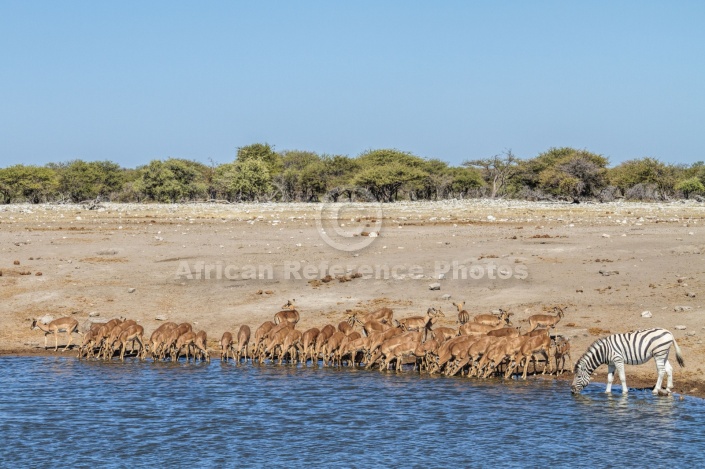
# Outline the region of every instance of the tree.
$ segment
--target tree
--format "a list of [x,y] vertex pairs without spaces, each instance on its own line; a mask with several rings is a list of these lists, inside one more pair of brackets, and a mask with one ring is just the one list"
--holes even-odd
[[243,161],[239,161],[234,163],[221,165],[216,169],[215,185],[218,189],[219,193],[223,194],[228,200],[243,201],[247,200],[254,201],[270,192],[271,188],[271,176],[265,162],[259,159],[248,159]]
[[479,171],[474,168],[460,168],[456,167],[451,169],[450,174],[452,179],[447,196],[464,198],[469,196],[472,191],[478,192],[485,184],[485,183]]
[[381,166],[391,164],[400,164],[409,167],[421,168],[426,164],[426,160],[411,153],[393,149],[379,149],[365,151],[357,157],[357,161],[364,167],[371,166]]
[[355,185],[361,186],[369,190],[378,201],[390,202],[397,199],[399,191],[406,185],[409,190],[413,189],[413,185],[421,182],[428,174],[423,167],[428,163],[424,159],[407,152],[400,151],[395,149],[380,149],[376,150],[370,150],[360,155],[357,160],[361,168],[351,182]]
[[676,168],[671,165],[667,165],[656,159],[652,158],[643,158],[641,159],[634,159],[625,161],[617,166],[608,170],[608,176],[610,183],[618,188],[626,195],[628,190],[640,184],[645,187],[652,186],[656,189],[661,199],[674,193],[676,181]]
[[462,166],[479,169],[484,179],[490,185],[490,197],[494,198],[498,195],[503,195],[510,179],[516,175],[519,171],[518,160],[510,150],[501,155],[495,155],[489,158],[465,161]]
[[59,191],[74,202],[80,202],[89,199],[93,199],[99,196],[108,197],[111,193],[120,190],[124,181],[124,172],[118,164],[109,161],[87,162],[80,160],[75,160],[54,165],[46,165],[57,171],[59,178]]
[[317,154],[313,152],[297,151],[285,151],[280,155],[283,168],[283,171],[273,177],[273,184],[278,188],[282,195],[282,200],[315,200],[321,193],[325,192],[327,185],[327,177],[326,170],[323,159]]
[[688,179],[680,181],[675,187],[677,191],[681,191],[686,199],[689,199],[691,194],[700,194],[705,192],[705,187],[701,181],[697,177],[693,177]]
[[391,163],[380,166],[373,166],[365,168],[354,178],[353,183],[357,185],[365,188],[371,192],[377,201],[386,202],[391,202],[397,199],[400,188],[404,185],[412,182],[419,181],[425,177],[426,173],[418,168],[406,166],[400,163]]
[[5,203],[9,203],[19,201],[27,201],[31,203],[40,203],[56,196],[59,185],[59,178],[54,169],[46,167],[18,165],[14,165],[0,170],[0,189]]
[[341,195],[346,194],[348,198],[352,198],[352,188],[353,180],[362,167],[361,163],[356,159],[341,155],[327,156],[324,155],[322,159],[325,168],[325,172],[327,179],[327,191],[330,197],[333,201],[337,201]]
[[282,171],[283,165],[281,156],[275,152],[271,145],[265,143],[257,143],[238,148],[237,151],[236,162],[244,162],[250,160],[257,159],[264,162],[270,175],[275,175]]
[[149,199],[162,202],[176,202],[183,199],[190,200],[206,197],[208,193],[208,186],[205,175],[209,168],[201,163],[180,159],[171,158],[165,161],[154,160],[140,170],[141,174],[140,180],[135,189],[143,193]]
[[149,164],[141,168],[141,177],[137,188],[149,199],[160,202],[175,202],[183,196],[183,189],[177,180],[173,172],[160,160],[152,160]]
[[606,166],[608,162],[606,157],[583,150],[578,150],[567,147],[552,148],[532,159],[521,164],[519,170],[516,174],[514,184],[532,190],[539,190],[554,196],[569,197],[576,202],[583,198],[597,196],[608,183]]

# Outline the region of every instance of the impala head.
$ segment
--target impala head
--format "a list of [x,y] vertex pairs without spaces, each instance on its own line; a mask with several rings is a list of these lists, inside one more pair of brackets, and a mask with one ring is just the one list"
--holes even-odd
[[556,313],[560,318],[564,317],[564,309],[559,306],[555,306],[553,309],[554,313]]
[[464,306],[465,302],[464,301],[462,302],[457,302],[453,303],[453,307],[454,306],[457,308],[458,312],[462,311],[462,310]]
[[286,304],[285,304],[280,308],[284,309],[287,309],[291,310],[295,309],[295,299],[290,299],[292,300],[288,300]]

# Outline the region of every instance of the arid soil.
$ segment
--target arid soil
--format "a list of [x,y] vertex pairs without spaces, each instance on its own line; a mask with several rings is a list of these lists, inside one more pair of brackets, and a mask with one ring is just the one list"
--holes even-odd
[[[320,204],[159,205],[107,204],[94,211],[78,205],[0,205],[0,354],[43,353],[44,333],[30,330],[32,318],[73,316],[85,329],[91,322],[124,316],[140,321],[148,335],[163,320],[194,322],[196,329],[206,330],[213,346],[225,330],[235,332],[242,323],[254,327],[273,316],[287,300],[294,299],[302,318],[300,328],[343,321],[351,311],[366,311],[389,305],[397,318],[424,314],[429,307],[441,308],[445,315],[440,325],[456,326],[457,314],[453,301],[465,301],[470,315],[502,308],[513,312],[512,321],[526,330],[526,317],[559,304],[567,309],[555,332],[571,339],[574,361],[594,339],[612,333],[659,326],[672,331],[682,349],[687,367],[678,369],[673,355],[675,391],[695,396],[705,396],[703,299],[705,295],[705,206],[693,203],[646,204],[626,203],[574,205],[482,200],[387,204],[383,206],[361,204],[324,206]],[[628,384],[634,387],[651,387],[657,376],[652,362],[627,369]],[[364,231],[379,235],[344,238],[337,234],[331,218],[337,210],[339,230]],[[361,273],[348,281],[325,278]],[[594,380],[605,382],[604,366]],[[440,291],[428,288],[439,282]]]

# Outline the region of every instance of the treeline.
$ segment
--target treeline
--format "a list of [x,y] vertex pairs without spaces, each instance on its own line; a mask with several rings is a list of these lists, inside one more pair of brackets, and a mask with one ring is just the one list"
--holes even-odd
[[132,169],[107,161],[88,162],[80,160],[36,166],[18,164],[0,169],[0,203],[82,202],[92,200],[123,202],[254,201],[319,201],[325,198],[336,200],[375,200],[385,202],[400,200],[434,200],[454,198],[497,197],[537,200],[588,200],[611,201],[617,198],[646,201],[699,197],[705,192],[705,165],[702,161],[689,166],[668,164],[652,158],[633,159],[610,168],[606,157],[586,151],[569,148],[553,148],[530,159],[519,159],[510,152],[484,159],[465,161],[459,168],[437,159],[428,159],[393,149],[370,150],[356,157],[325,155],[304,151],[275,151],[270,145],[259,143],[239,148],[235,160],[231,163],[209,165],[182,159],[153,160],[149,164]]

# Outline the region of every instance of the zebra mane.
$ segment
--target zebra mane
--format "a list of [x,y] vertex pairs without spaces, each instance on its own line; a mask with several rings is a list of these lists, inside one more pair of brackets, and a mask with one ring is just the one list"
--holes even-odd
[[586,368],[588,372],[592,373],[595,369],[590,365],[590,361],[588,358],[592,357],[601,345],[605,342],[605,338],[599,338],[591,344],[576,362],[575,369],[581,364],[585,364],[589,365]]

